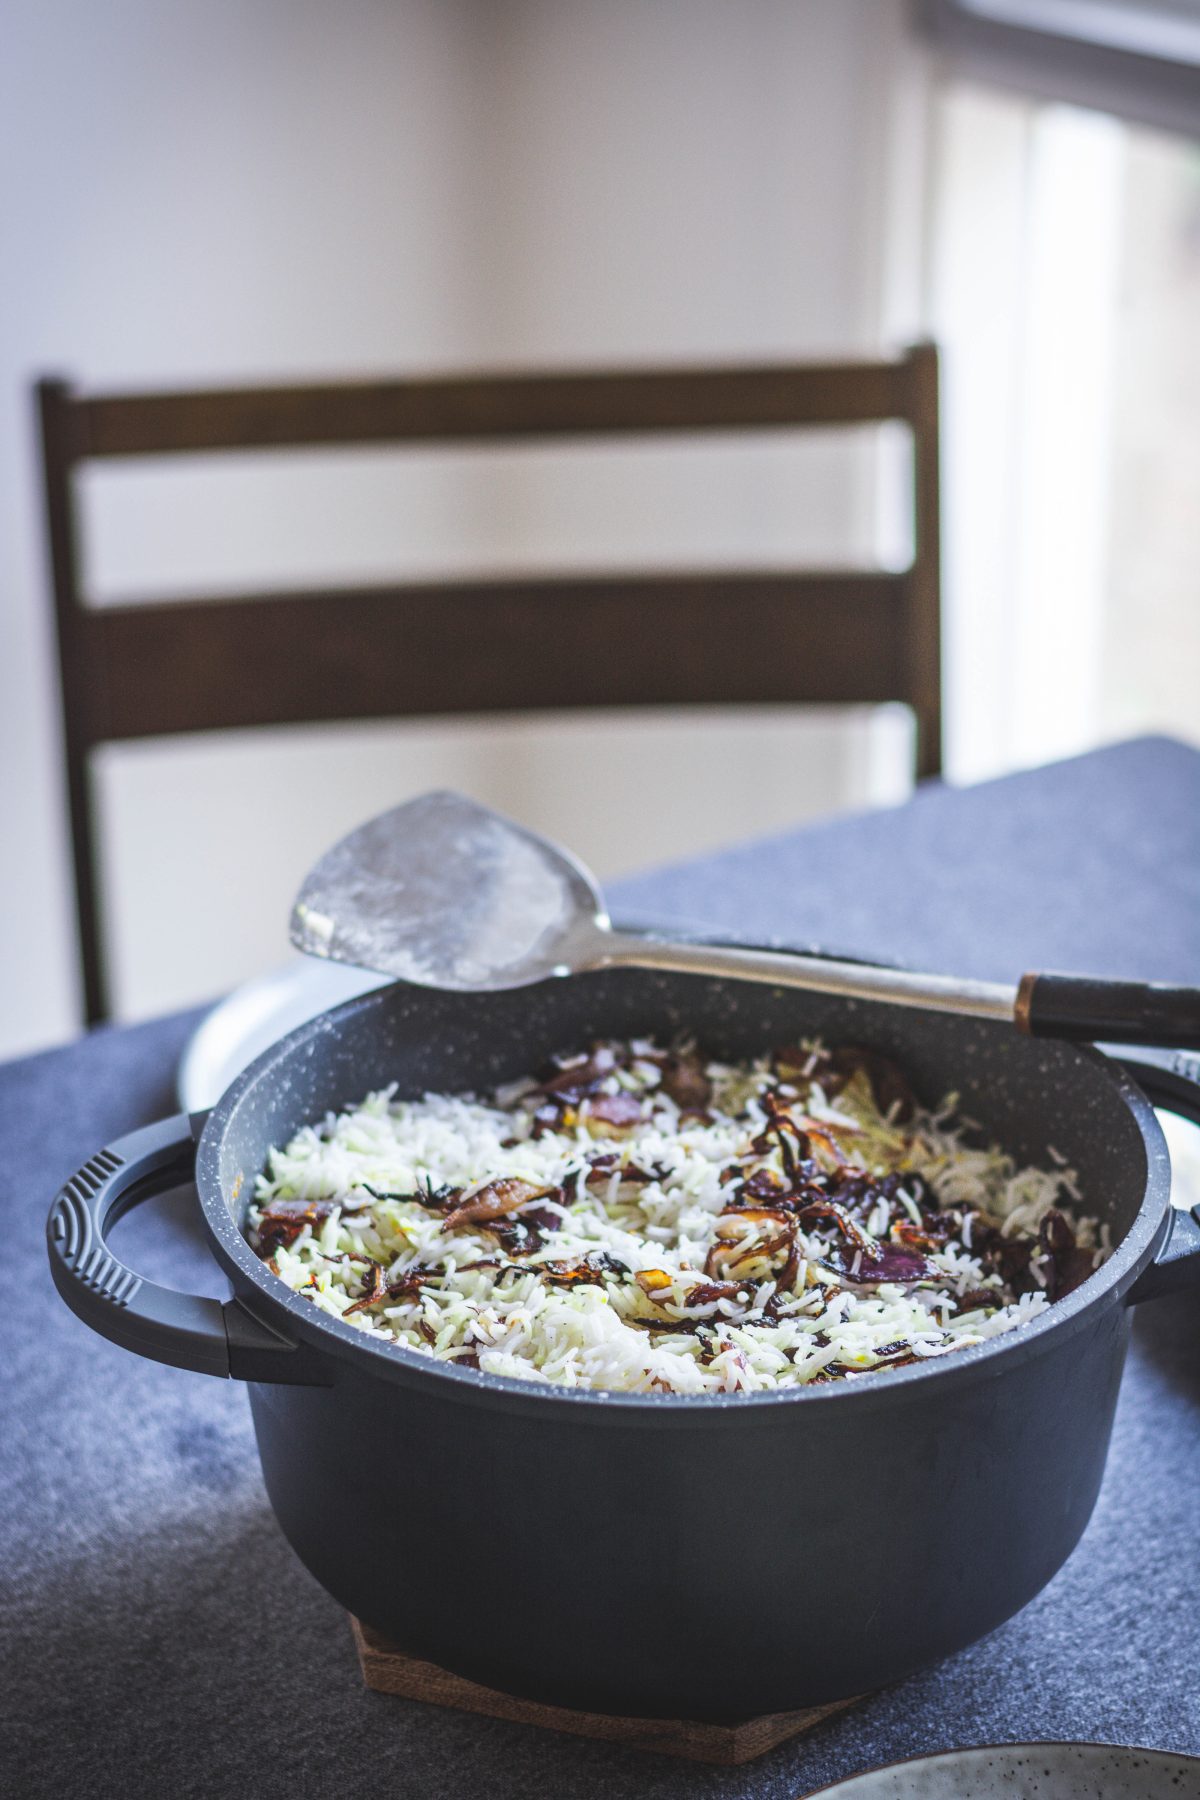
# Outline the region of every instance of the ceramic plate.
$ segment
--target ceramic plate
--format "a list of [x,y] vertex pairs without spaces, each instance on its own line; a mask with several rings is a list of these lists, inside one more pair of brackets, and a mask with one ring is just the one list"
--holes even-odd
[[959,1750],[889,1765],[810,1792],[810,1800],[913,1800],[1158,1800],[1200,1800],[1200,1758],[1162,1751],[1082,1743],[1035,1743]]
[[387,983],[387,977],[339,964],[320,962],[298,955],[293,962],[243,984],[220,1002],[202,1021],[184,1049],[177,1072],[176,1087],[181,1109],[190,1113],[211,1108],[238,1074],[266,1048],[318,1013]]

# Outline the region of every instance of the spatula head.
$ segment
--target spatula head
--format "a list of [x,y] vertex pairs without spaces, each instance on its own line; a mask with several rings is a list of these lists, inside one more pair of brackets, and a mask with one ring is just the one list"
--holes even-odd
[[437,790],[371,819],[335,845],[310,872],[293,907],[290,940],[308,954],[373,969],[419,985],[476,992],[517,987],[585,966],[595,959],[595,934],[608,924],[599,890],[588,871],[564,850],[461,794]]

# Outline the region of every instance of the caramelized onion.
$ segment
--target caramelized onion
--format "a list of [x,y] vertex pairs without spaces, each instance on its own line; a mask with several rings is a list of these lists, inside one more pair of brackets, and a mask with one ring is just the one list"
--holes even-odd
[[729,1220],[748,1220],[756,1224],[768,1221],[784,1228],[766,1238],[752,1237],[733,1238],[718,1236],[710,1247],[704,1265],[705,1273],[716,1278],[733,1279],[740,1264],[762,1260],[767,1262],[782,1250],[787,1252],[785,1267],[791,1265],[794,1282],[796,1262],[794,1221],[785,1210],[773,1208],[741,1208],[726,1214],[719,1223]]
[[643,1114],[641,1102],[632,1093],[621,1091],[614,1094],[600,1094],[589,1101],[587,1120],[589,1127],[595,1123],[619,1131],[627,1130],[642,1120]]
[[264,1208],[258,1228],[259,1250],[261,1255],[273,1254],[279,1248],[290,1248],[306,1227],[315,1227],[330,1216],[337,1202],[331,1200],[274,1199]]
[[617,1058],[611,1046],[600,1045],[588,1055],[574,1059],[556,1069],[540,1086],[540,1092],[576,1102],[594,1091],[617,1067]]
[[857,1285],[873,1285],[883,1283],[910,1285],[926,1280],[944,1280],[942,1271],[919,1252],[879,1244],[869,1254],[864,1252],[848,1261],[829,1262],[842,1281]]
[[445,1218],[444,1229],[451,1230],[466,1224],[482,1223],[508,1215],[527,1203],[559,1191],[551,1187],[539,1187],[515,1177],[505,1177],[487,1183],[467,1195]]
[[627,1278],[629,1274],[628,1268],[606,1252],[590,1253],[577,1263],[551,1260],[525,1266],[531,1271],[543,1277],[553,1285],[571,1286],[581,1283],[599,1284],[605,1274]]
[[682,1112],[705,1113],[712,1097],[712,1085],[706,1071],[703,1059],[695,1051],[671,1055],[662,1063],[661,1088]]
[[844,1205],[830,1199],[809,1200],[797,1210],[797,1218],[803,1222],[811,1219],[826,1218],[834,1222],[847,1239],[865,1254],[877,1255],[880,1248],[876,1242],[851,1216]]
[[785,1194],[787,1190],[781,1179],[772,1171],[766,1168],[761,1168],[752,1172],[744,1181],[741,1188],[741,1195],[760,1200],[769,1200]]
[[778,1147],[788,1184],[794,1186],[800,1175],[815,1169],[811,1156],[811,1145],[808,1136],[783,1105],[774,1091],[767,1089],[760,1098],[768,1116],[768,1122],[763,1131],[753,1141],[752,1148],[760,1155],[766,1154],[773,1148]]
[[364,1283],[363,1291],[355,1302],[345,1310],[342,1316],[347,1317],[378,1303],[388,1296],[388,1290],[382,1265],[374,1261],[370,1261]]

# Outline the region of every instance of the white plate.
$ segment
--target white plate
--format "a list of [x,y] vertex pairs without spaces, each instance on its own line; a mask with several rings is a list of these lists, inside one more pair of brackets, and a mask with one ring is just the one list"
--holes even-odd
[[1200,1800],[1200,1758],[1161,1751],[1081,1743],[1032,1743],[960,1750],[889,1765],[811,1792],[807,1800],[812,1800],[914,1800],[1150,1800],[1159,1795],[1175,1800]]
[[333,963],[325,963],[297,955],[294,961],[240,986],[212,1009],[188,1041],[177,1069],[176,1090],[182,1110],[200,1112],[214,1105],[237,1075],[265,1049],[304,1022],[333,1006],[387,984],[386,976]]

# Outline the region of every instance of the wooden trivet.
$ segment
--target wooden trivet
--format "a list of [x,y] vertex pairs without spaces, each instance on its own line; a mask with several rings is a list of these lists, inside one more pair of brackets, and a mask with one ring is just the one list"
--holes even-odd
[[713,1764],[734,1765],[752,1761],[791,1738],[809,1730],[826,1717],[856,1703],[853,1699],[787,1713],[763,1715],[732,1724],[715,1724],[697,1721],[615,1717],[531,1702],[483,1686],[457,1676],[432,1663],[409,1656],[384,1637],[351,1616],[351,1624],[365,1684],[372,1689],[439,1706],[459,1709],[554,1731],[619,1743],[630,1747]]

